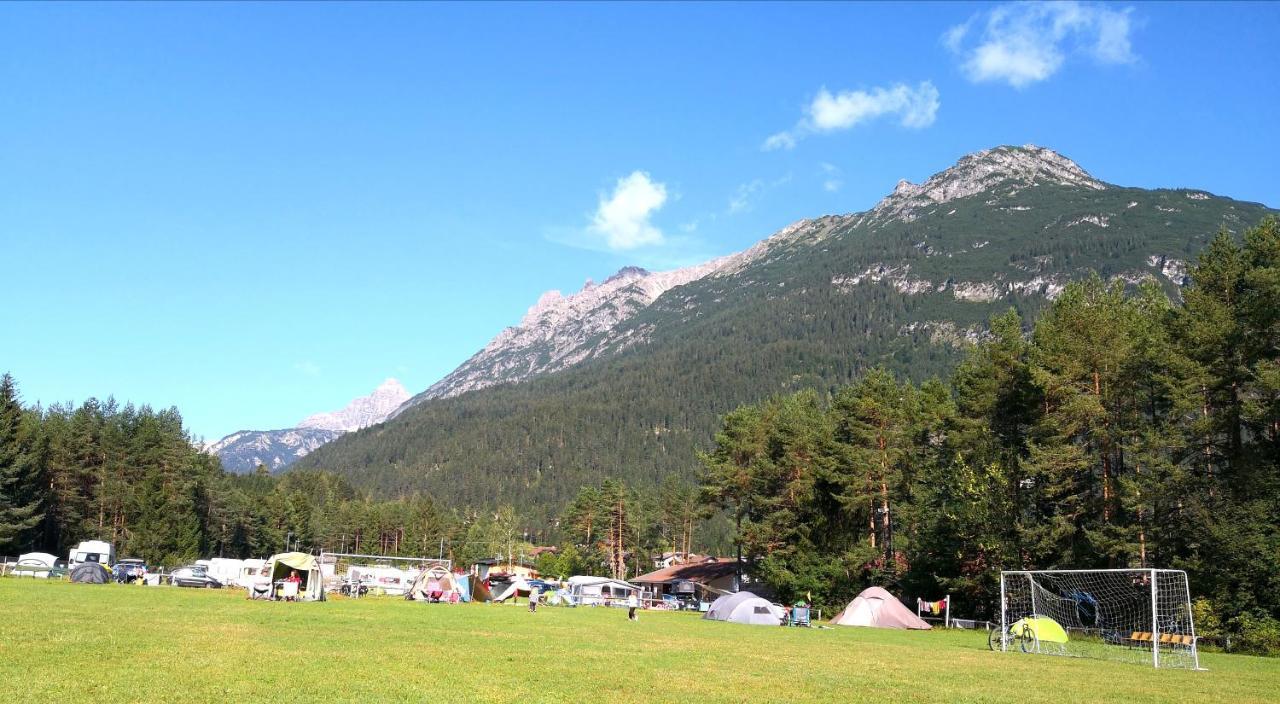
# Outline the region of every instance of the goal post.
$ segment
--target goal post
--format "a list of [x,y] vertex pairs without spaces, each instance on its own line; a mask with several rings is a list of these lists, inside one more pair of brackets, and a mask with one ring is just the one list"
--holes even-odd
[[1187,575],[1184,571],[1161,569],[1108,569],[1084,570],[1001,571],[1000,591],[1001,651],[1016,651],[1124,661],[1160,668],[1200,669]]

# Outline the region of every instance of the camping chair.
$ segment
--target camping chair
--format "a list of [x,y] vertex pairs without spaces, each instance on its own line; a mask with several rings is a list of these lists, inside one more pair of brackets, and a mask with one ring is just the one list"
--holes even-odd
[[811,625],[810,616],[810,608],[801,604],[797,604],[788,611],[788,615],[787,626],[809,627]]

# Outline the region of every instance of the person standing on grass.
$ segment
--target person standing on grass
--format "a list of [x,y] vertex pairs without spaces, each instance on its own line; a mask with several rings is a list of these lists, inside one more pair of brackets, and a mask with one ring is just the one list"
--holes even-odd
[[536,587],[531,589],[528,601],[528,608],[531,613],[535,613],[540,597],[540,590]]
[[638,607],[638,599],[634,591],[629,596],[627,601],[628,607],[628,620],[634,622],[638,620],[636,612]]

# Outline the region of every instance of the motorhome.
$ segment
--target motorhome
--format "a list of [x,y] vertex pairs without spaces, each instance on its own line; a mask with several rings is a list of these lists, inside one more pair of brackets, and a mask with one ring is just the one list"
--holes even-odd
[[95,562],[109,568],[116,562],[116,556],[114,546],[110,543],[98,540],[82,541],[78,546],[70,551],[68,559],[70,569],[84,562]]

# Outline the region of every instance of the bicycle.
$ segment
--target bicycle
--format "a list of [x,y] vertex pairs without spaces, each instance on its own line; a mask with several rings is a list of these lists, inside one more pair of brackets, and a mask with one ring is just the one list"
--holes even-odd
[[1038,637],[1030,624],[1023,622],[1020,626],[1016,624],[1003,632],[999,629],[993,629],[989,630],[988,645],[990,650],[994,651],[1003,652],[1009,649],[1016,643],[1022,653],[1033,653],[1039,651]]

